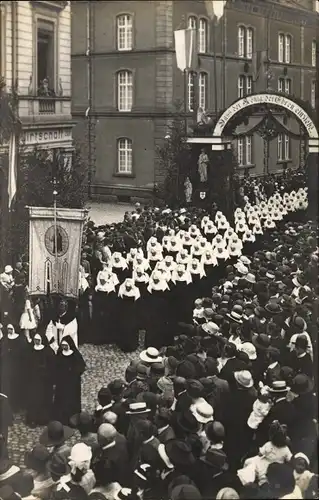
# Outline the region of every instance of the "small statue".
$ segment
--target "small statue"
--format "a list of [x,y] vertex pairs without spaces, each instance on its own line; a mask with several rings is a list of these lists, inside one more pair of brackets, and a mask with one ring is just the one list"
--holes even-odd
[[192,184],[189,178],[190,177],[187,177],[184,183],[184,190],[186,202],[187,204],[191,203],[192,199],[192,195],[193,189]]
[[201,153],[198,160],[198,171],[200,178],[200,182],[202,183],[207,182],[207,169],[209,161],[208,155],[205,152],[204,147],[201,151]]

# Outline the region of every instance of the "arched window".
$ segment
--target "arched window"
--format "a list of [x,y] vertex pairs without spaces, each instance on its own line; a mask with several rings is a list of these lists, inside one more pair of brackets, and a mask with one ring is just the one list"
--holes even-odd
[[125,138],[120,138],[117,142],[117,173],[122,174],[128,174],[128,175],[132,174],[132,140]]
[[127,70],[123,70],[118,72],[117,79],[117,103],[118,111],[131,111],[133,102],[133,76],[131,71]]
[[122,14],[117,17],[117,50],[132,50],[133,46],[132,45],[132,38],[133,20],[131,15],[127,14]]
[[199,53],[206,53],[207,51],[207,29],[208,23],[207,25],[207,20],[203,18],[199,18],[198,38],[198,49]]
[[196,31],[197,27],[197,18],[194,16],[189,16],[188,21],[188,28],[195,29]]

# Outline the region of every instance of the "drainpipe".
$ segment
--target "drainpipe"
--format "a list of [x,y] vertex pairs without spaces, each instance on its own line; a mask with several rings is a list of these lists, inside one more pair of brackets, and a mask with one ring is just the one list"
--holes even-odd
[[88,87],[87,96],[87,108],[85,114],[88,121],[87,125],[88,133],[88,160],[89,165],[88,176],[88,198],[91,199],[92,193],[92,167],[93,169],[92,160],[92,120],[91,116],[92,104],[92,77],[91,42],[92,9],[91,4],[89,0],[87,3],[86,24],[87,46],[86,54],[87,60],[87,89]]

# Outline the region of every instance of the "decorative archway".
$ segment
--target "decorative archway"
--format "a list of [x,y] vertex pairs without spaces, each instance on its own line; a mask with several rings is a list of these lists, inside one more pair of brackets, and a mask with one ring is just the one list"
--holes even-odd
[[282,108],[292,113],[303,126],[309,137],[308,141],[309,149],[309,153],[319,153],[319,136],[317,128],[314,122],[305,109],[288,97],[281,94],[265,92],[264,93],[252,94],[246,97],[237,100],[222,113],[215,125],[212,136],[209,141],[212,145],[212,150],[219,151],[225,149],[225,139],[223,139],[223,131],[231,119],[238,113],[242,111],[246,108],[261,105],[271,105]]

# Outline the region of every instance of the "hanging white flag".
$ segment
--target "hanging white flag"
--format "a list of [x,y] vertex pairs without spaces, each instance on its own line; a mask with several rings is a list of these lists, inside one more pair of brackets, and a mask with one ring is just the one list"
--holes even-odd
[[182,71],[193,69],[196,69],[197,63],[197,52],[196,33],[195,29],[188,28],[183,30],[178,30],[174,32],[175,42],[175,47],[177,67]]
[[205,2],[206,4],[207,12],[210,18],[216,18],[214,19],[218,22],[223,17],[225,5],[227,1],[228,0],[206,0]]
[[17,188],[17,144],[16,133],[12,132],[10,137],[9,144],[9,157],[8,180],[8,205],[10,211],[12,202],[16,194]]

